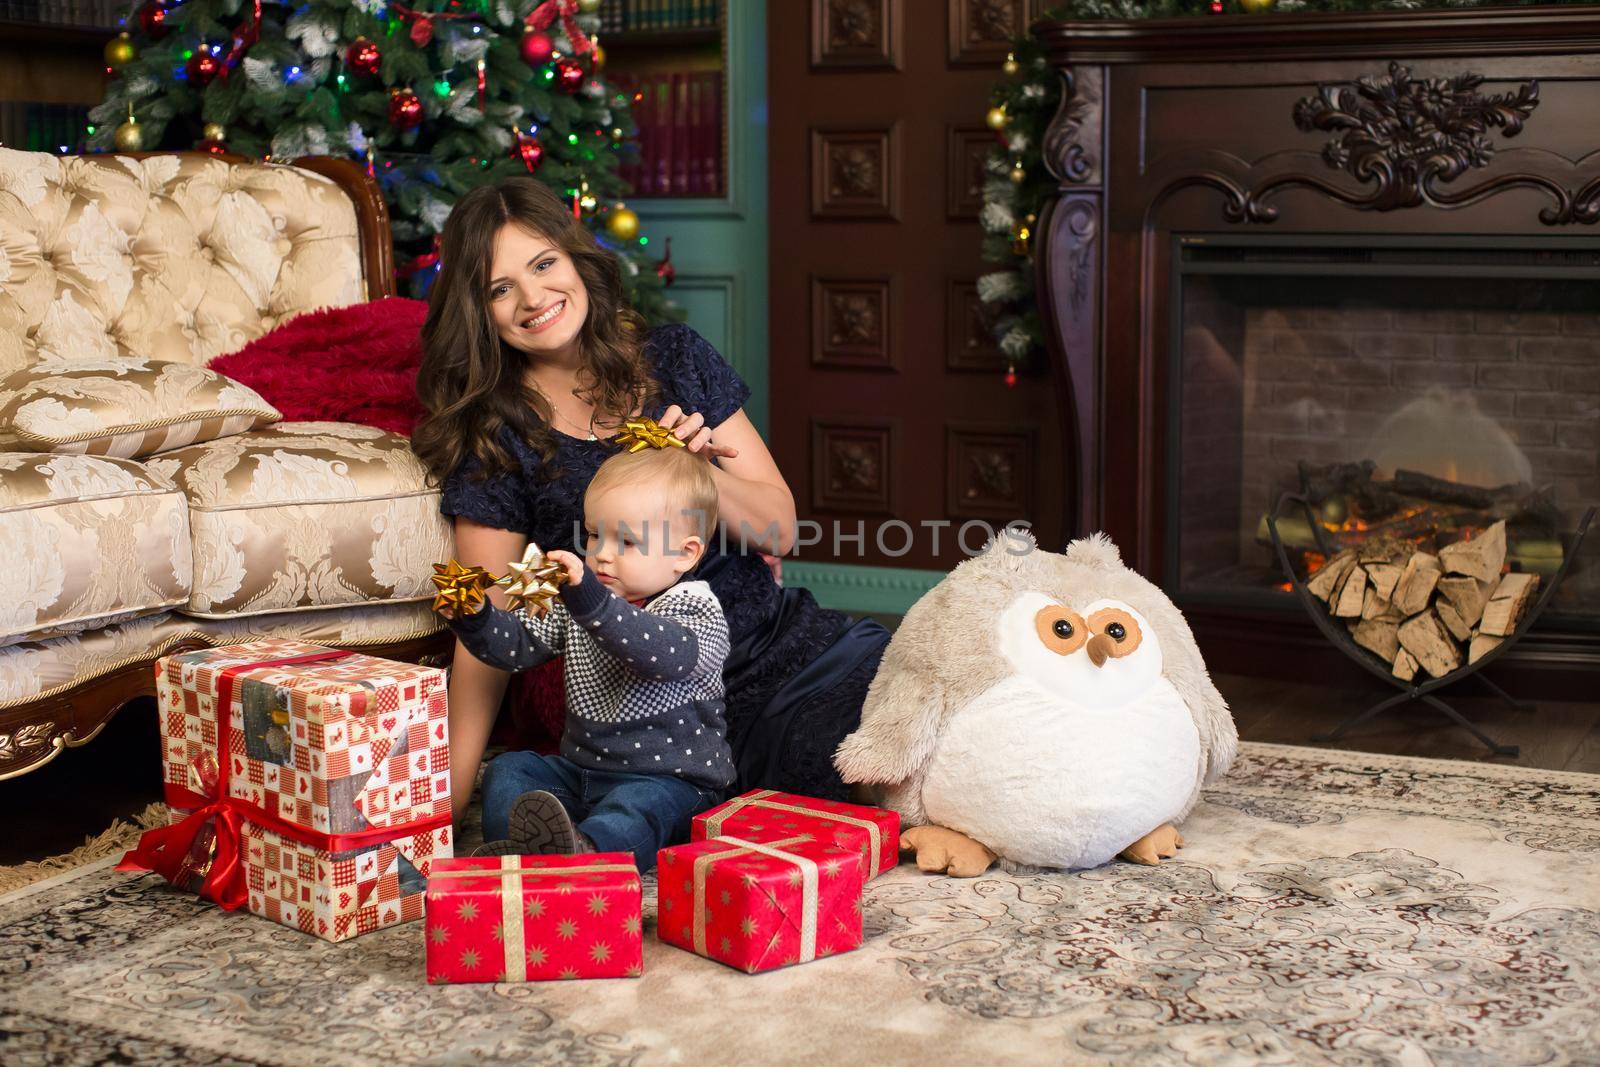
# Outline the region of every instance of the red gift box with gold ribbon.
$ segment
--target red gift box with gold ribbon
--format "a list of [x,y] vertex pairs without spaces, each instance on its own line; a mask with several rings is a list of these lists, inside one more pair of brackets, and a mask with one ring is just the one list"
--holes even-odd
[[820,841],[850,847],[863,853],[868,879],[894,868],[899,862],[899,813],[878,808],[801,796],[768,789],[753,790],[693,817],[691,839],[703,841],[731,835],[760,843],[808,833]]
[[862,940],[861,896],[867,872],[865,857],[853,847],[817,841],[804,834],[763,843],[729,836],[666,848],[658,852],[658,936],[662,941],[750,973],[806,962],[858,948]]
[[152,870],[228,910],[243,909],[335,942],[422,916],[425,878],[433,859],[451,854],[451,812],[445,674],[442,670],[331,649],[305,642],[274,639],[165,656],[155,666],[165,794],[172,824],[147,832],[119,865],[120,870]]
[[429,983],[517,982],[587,978],[639,977],[642,973],[642,889],[635,861],[630,853],[595,853],[559,856],[460,857],[436,861],[428,881],[426,916],[426,975]]

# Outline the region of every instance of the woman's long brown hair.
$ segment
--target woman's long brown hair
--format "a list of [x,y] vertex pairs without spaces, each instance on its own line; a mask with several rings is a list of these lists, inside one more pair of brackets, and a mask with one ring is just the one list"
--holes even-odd
[[483,477],[516,469],[516,461],[499,437],[507,427],[542,456],[542,470],[553,477],[557,441],[551,428],[552,406],[528,378],[529,356],[501,342],[488,308],[488,287],[496,235],[506,223],[515,223],[545,238],[571,258],[587,291],[589,311],[580,331],[581,360],[579,379],[600,420],[624,418],[657,393],[642,353],[646,322],[626,301],[617,257],[600,246],[553,190],[531,177],[518,177],[473,190],[456,202],[442,232],[440,270],[430,293],[428,314],[422,330],[423,353],[417,380],[418,395],[425,412],[413,430],[412,446],[435,482],[441,482],[471,457],[478,459]]

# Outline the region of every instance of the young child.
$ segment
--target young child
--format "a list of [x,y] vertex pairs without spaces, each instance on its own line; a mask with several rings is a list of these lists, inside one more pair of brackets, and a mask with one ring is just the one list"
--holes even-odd
[[513,671],[527,670],[557,656],[563,657],[568,709],[559,757],[513,750],[490,761],[482,785],[485,851],[535,854],[631,850],[642,872],[655,866],[657,848],[686,838],[691,816],[718,803],[736,775],[725,733],[722,670],[730,645],[721,605],[704,581],[679,581],[699,560],[716,525],[717,494],[707,459],[679,447],[617,454],[600,466],[584,496],[586,562],[570,552],[550,551],[547,557],[565,567],[568,581],[542,618],[489,606],[449,623],[466,648],[486,664]]

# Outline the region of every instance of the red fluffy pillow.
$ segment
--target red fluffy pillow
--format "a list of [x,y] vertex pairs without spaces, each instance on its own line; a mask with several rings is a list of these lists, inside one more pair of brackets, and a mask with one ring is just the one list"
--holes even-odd
[[408,434],[422,413],[414,388],[421,352],[420,331],[428,307],[424,301],[388,297],[379,301],[301,314],[237,351],[210,361],[209,367],[254,389],[292,421],[347,421]]

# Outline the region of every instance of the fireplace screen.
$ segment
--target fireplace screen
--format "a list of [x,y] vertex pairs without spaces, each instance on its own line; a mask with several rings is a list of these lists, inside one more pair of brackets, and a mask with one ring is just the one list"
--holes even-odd
[[[1551,575],[1571,548],[1570,533],[1586,505],[1600,503],[1600,250],[1573,247],[1497,248],[1427,244],[1296,244],[1188,237],[1175,247],[1172,471],[1169,574],[1176,576],[1179,593],[1195,600],[1249,604],[1289,595],[1266,532],[1265,515],[1285,490],[1306,493],[1329,542],[1339,548],[1392,537],[1433,551],[1506,520],[1507,560],[1516,569]],[[1585,546],[1544,618],[1600,628],[1600,548]],[[1304,577],[1324,562],[1304,514],[1286,514],[1279,526]]]

